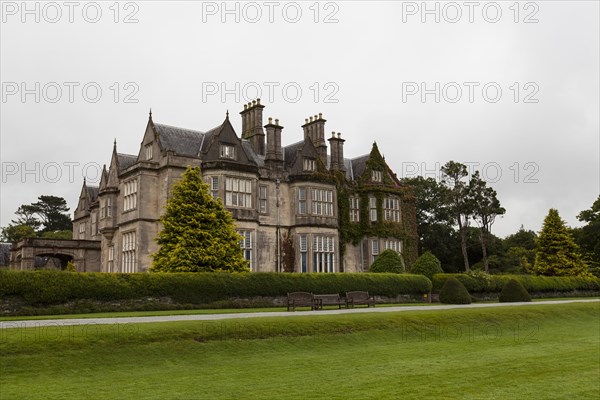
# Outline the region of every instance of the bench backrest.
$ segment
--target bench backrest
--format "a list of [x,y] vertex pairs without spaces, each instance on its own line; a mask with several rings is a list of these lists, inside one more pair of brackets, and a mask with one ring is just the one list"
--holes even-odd
[[304,301],[311,302],[313,298],[313,294],[308,292],[293,292],[287,294],[288,298],[288,300],[300,301]]
[[346,292],[346,295],[347,299],[358,300],[365,300],[369,299],[369,293],[365,291],[352,291],[350,292]]

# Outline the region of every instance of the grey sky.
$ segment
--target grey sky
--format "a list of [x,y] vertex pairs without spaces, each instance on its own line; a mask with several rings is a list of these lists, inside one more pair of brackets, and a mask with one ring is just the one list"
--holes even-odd
[[[491,182],[507,212],[492,228],[500,237],[515,232],[521,224],[537,231],[551,206],[571,225],[578,225],[577,212],[590,207],[600,191],[599,62],[599,3],[595,1],[476,2],[472,9],[464,2],[427,2],[428,9],[439,13],[423,14],[422,2],[277,2],[273,2],[273,22],[269,22],[269,2],[227,2],[231,14],[223,14],[223,2],[135,2],[114,4],[110,2],[74,2],[71,24],[68,5],[27,2],[32,14],[24,14],[21,2],[2,2],[0,79],[2,83],[1,128],[2,191],[0,225],[7,225],[20,204],[33,202],[41,193],[66,197],[72,212],[85,174],[96,183],[100,165],[109,163],[114,138],[120,152],[137,154],[151,106],[156,122],[205,131],[221,123],[228,109],[239,135],[239,112],[260,87],[266,115],[281,119],[284,145],[300,140],[304,118],[322,112],[327,121],[325,129],[343,133],[346,157],[355,157],[368,152],[374,139],[398,176],[433,175],[448,159],[468,163]],[[429,93],[422,99],[422,82]],[[73,88],[73,102],[69,101],[69,87]],[[32,90],[23,99],[22,88]],[[93,102],[98,87],[103,93]],[[81,89],[87,84],[87,99]],[[56,87],[63,95],[57,100]]]

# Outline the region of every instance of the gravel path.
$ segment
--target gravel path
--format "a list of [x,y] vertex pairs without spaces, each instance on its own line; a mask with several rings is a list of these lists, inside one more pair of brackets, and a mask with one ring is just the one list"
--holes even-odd
[[362,313],[380,313],[414,311],[444,310],[449,309],[480,308],[507,307],[515,307],[539,305],[547,305],[594,302],[600,303],[600,299],[580,299],[576,300],[552,300],[540,302],[505,303],[492,303],[461,305],[408,306],[366,308],[321,310],[317,311],[279,312],[264,312],[242,313],[183,315],[161,316],[129,317],[61,319],[39,320],[0,321],[0,329],[58,326],[83,325],[96,325],[163,322],[184,321],[210,321],[228,319],[259,318],[264,317],[288,317]]

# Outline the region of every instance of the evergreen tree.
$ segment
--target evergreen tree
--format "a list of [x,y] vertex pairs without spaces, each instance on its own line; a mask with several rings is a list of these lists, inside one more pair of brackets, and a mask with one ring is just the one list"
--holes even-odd
[[579,247],[575,242],[564,222],[560,217],[557,209],[550,209],[548,214],[544,220],[543,228],[537,241],[537,249],[533,271],[535,274],[553,276],[584,276],[588,275],[588,267],[583,260],[579,251]]
[[160,247],[157,253],[153,255],[153,264],[150,271],[159,272],[199,272],[222,271],[238,272],[249,271],[247,260],[243,258],[239,243],[242,238],[236,231],[232,216],[223,206],[220,200],[213,198],[209,193],[209,188],[202,180],[200,169],[188,167],[181,179],[173,187],[172,196],[167,202],[166,211],[160,220],[163,227],[159,233],[157,240]]

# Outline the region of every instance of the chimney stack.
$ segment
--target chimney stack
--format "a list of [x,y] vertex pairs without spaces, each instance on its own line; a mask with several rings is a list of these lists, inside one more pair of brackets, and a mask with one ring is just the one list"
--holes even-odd
[[344,158],[343,145],[345,140],[341,138],[341,134],[337,132],[337,138],[335,132],[332,132],[332,137],[328,140],[330,144],[331,152],[331,160],[330,169],[337,171],[345,171]]
[[305,119],[305,123],[302,127],[304,131],[304,136],[305,140],[310,139],[318,151],[319,157],[322,161],[325,166],[327,163],[327,145],[325,141],[325,128],[324,128],[326,120],[323,117],[321,112],[317,115],[311,116]]
[[244,105],[244,110],[240,112],[242,119],[242,139],[249,140],[255,152],[260,155],[265,155],[265,135],[262,124],[262,117],[263,109],[265,106],[260,104],[260,98],[258,98]]
[[267,147],[266,151],[265,162],[273,166],[279,166],[283,167],[283,155],[281,143],[281,132],[284,127],[279,125],[279,120],[276,118],[273,124],[273,120],[270,116],[268,119],[268,124],[264,126],[266,133]]

